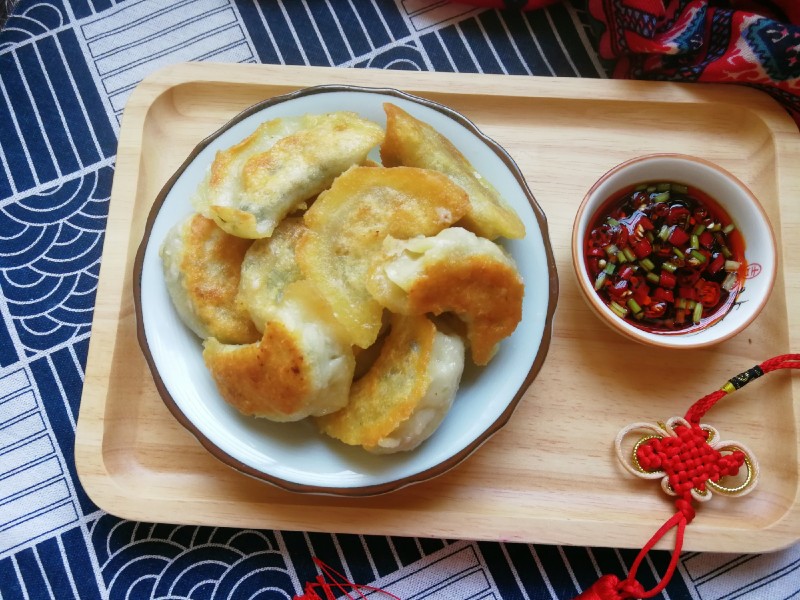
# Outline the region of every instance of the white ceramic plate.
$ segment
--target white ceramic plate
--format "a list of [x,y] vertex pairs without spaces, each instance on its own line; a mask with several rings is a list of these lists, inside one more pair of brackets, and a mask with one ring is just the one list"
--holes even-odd
[[[506,423],[544,361],[550,341],[550,327],[558,293],[557,276],[544,217],[513,160],[465,118],[447,107],[391,89],[358,88],[350,86],[321,86],[270,99],[249,108],[201,143],[165,186],[153,206],[136,260],[134,288],[140,343],[162,397],[172,412],[214,456],[240,471],[292,491],[361,496],[383,493],[437,476],[461,462]],[[350,110],[385,126],[383,103],[389,101],[433,126],[452,141],[510,203],[523,220],[528,235],[522,240],[503,243],[513,256],[526,284],[522,321],[512,336],[502,342],[499,352],[487,367],[479,368],[468,365],[452,409],[435,434],[412,452],[377,456],[319,434],[312,422],[278,423],[243,416],[222,400],[203,362],[201,341],[180,321],[168,295],[158,254],[159,247],[169,228],[193,212],[189,200],[217,151],[243,140],[264,120],[293,115]]]

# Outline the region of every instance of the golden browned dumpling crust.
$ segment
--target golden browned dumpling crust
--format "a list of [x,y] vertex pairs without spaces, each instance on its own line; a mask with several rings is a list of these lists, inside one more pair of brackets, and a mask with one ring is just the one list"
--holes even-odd
[[439,331],[427,317],[393,315],[391,329],[381,348],[380,355],[367,373],[352,385],[349,401],[344,409],[316,420],[321,431],[350,445],[360,445],[371,452],[386,453],[412,450],[431,435],[443,420],[451,405],[457,391],[464,364],[464,342],[456,335],[448,335]]
[[224,343],[239,344],[252,342],[261,337],[246,309],[239,301],[238,294],[241,264],[252,241],[235,237],[223,231],[212,221],[196,213],[171,230],[160,249],[161,258],[169,293],[182,320],[201,338],[215,337]]
[[342,337],[339,325],[330,315],[328,306],[306,281],[297,281],[287,287],[283,300],[275,310],[274,317],[264,324],[264,333],[259,342],[243,345],[225,345],[212,338],[205,342],[203,357],[223,399],[245,415],[251,415],[277,421],[295,421],[311,415],[322,415],[338,410],[346,404],[355,367],[355,361],[351,348]]
[[295,257],[296,247],[306,228],[301,218],[286,218],[277,227],[270,238],[255,240],[245,254],[241,269],[241,277],[239,287],[240,300],[247,309],[256,327],[260,330],[282,300],[287,286],[303,277]]
[[250,136],[238,144],[217,153],[208,175],[199,187],[193,201],[197,210],[218,223],[225,231],[240,237],[256,239],[268,237],[283,218],[328,187],[337,176],[353,165],[364,163],[369,152],[383,140],[384,132],[380,126],[353,113],[342,112],[277,119],[264,123]]
[[280,322],[266,323],[262,342],[227,348],[212,338],[206,342],[203,356],[223,398],[243,414],[250,416],[275,417],[285,417],[294,414],[303,404],[311,388],[309,373],[303,354],[292,341],[291,335]]
[[315,285],[330,304],[336,317],[350,334],[352,343],[365,349],[374,343],[380,330],[383,307],[366,291],[365,283],[370,261],[380,250],[383,239],[388,235],[399,238],[435,234],[459,219],[466,212],[467,200],[465,192],[444,175],[433,171],[408,167],[385,168],[379,167],[353,167],[334,181],[332,187],[320,195],[303,218],[308,229],[297,246],[297,260],[304,275]]
[[405,240],[385,239],[383,253],[373,261],[366,286],[376,299],[392,311],[404,314],[439,314],[452,312],[465,323],[473,361],[479,365],[486,365],[495,354],[498,342],[513,333],[521,319],[524,290],[523,281],[511,257],[496,244],[461,228],[455,227],[444,230],[434,237]]
[[470,208],[459,224],[485,238],[495,239],[501,236],[518,240],[525,236],[525,227],[518,216],[497,191],[473,166],[466,158],[449,140],[430,125],[415,118],[392,103],[385,103],[384,107],[387,117],[386,135],[380,151],[382,162],[387,167],[403,165],[435,170],[446,174],[469,194]]

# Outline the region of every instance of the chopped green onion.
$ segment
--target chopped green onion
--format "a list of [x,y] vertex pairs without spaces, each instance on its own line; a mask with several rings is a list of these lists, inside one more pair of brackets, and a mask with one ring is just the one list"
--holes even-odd
[[642,267],[648,271],[652,271],[655,267],[655,264],[648,258],[643,258],[639,263]]
[[698,263],[703,263],[707,260],[705,255],[698,251],[699,250],[692,249],[690,253],[695,258],[700,262]]
[[693,248],[699,248],[699,240],[698,235],[692,234],[690,237],[690,246]]
[[645,277],[651,282],[657,284],[661,281],[658,275],[652,272],[648,272]]
[[656,185],[656,188],[658,192],[670,191],[671,187],[670,183],[666,182],[667,183],[660,183]]
[[737,272],[729,272],[721,285],[722,289],[729,292],[736,286],[737,280]]
[[607,220],[607,224],[612,227],[617,226],[621,223],[620,222],[612,217],[608,217]]
[[706,230],[706,226],[704,224],[700,223],[701,224],[697,224],[693,231],[694,236],[698,236],[700,235]]
[[628,308],[629,307],[634,313],[638,313],[642,311],[641,306],[637,303],[635,299],[631,298],[630,297],[627,301]]
[[628,309],[620,305],[614,301],[609,302],[609,308],[616,314],[622,318],[624,318],[628,313]]
[[688,186],[682,184],[672,183],[671,186],[671,190],[679,194],[687,194],[688,192]]
[[598,275],[595,281],[594,286],[595,291],[599,291],[603,286],[607,277],[606,271],[601,271]]
[[606,246],[605,245],[604,250],[609,257],[612,257],[616,255],[619,251],[618,247],[614,244],[610,244]]
[[615,264],[611,262],[610,262],[605,265],[604,272],[608,275],[609,275],[613,274],[616,268]]
[[665,270],[671,273],[674,273],[678,268],[676,265],[670,262],[665,262],[661,265],[663,270]]
[[632,249],[628,247],[627,247],[622,250],[625,255],[628,260],[628,261],[633,262],[636,260],[636,256]]
[[697,303],[694,308],[693,311],[692,319],[695,324],[701,321],[702,315],[703,307],[702,303]]
[[685,256],[682,251],[678,248],[674,246],[673,247],[673,251],[674,255],[680,259],[684,259],[686,257]]
[[647,184],[639,184],[635,189],[635,191],[645,191],[647,188]]
[[655,194],[650,199],[655,202],[666,202],[670,200],[670,191],[664,191],[659,193]]
[[726,235],[730,233],[735,229],[735,225],[732,223],[730,223],[722,229],[722,233]]
[[665,224],[663,224],[658,234],[658,236],[662,241],[666,241],[668,239],[670,231],[669,230],[669,226]]
[[741,263],[737,261],[730,260],[726,260],[724,266],[724,270],[728,272],[734,272],[739,270]]

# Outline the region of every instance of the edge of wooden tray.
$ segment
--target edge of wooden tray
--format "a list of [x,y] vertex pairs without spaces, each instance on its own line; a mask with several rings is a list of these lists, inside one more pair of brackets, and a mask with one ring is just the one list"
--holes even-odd
[[[131,275],[131,263],[139,241],[131,232],[142,229],[146,215],[130,215],[126,198],[136,197],[141,165],[139,156],[149,107],[171,87],[191,82],[264,85],[292,89],[325,83],[397,88],[413,93],[475,94],[476,89],[489,96],[533,96],[553,99],[583,97],[624,101],[634,95],[645,96],[653,102],[674,103],[720,103],[746,108],[759,118],[771,132],[778,155],[778,185],[782,198],[800,198],[800,174],[793,174],[789,166],[800,159],[800,139],[794,121],[768,96],[750,88],[708,85],[551,78],[519,76],[403,72],[329,68],[186,63],[167,67],[148,76],[133,92],[124,111],[117,155],[117,171],[113,185],[107,226],[127,232],[127,239],[105,240],[82,397],[76,435],[75,455],[78,475],[88,495],[102,510],[132,520],[210,524],[206,518],[196,518],[191,508],[211,509],[206,501],[181,497],[176,483],[176,497],[144,500],[112,474],[105,460],[104,413],[110,390],[109,363],[117,344],[116,325],[121,318],[133,318],[133,298],[122,297],[124,278]],[[541,515],[542,533],[539,539],[518,541],[588,545],[636,546],[643,541],[629,531],[622,537],[609,536],[608,522],[569,522],[557,535],[546,532],[552,516]],[[800,536],[800,490],[796,490],[785,516],[761,530],[750,551],[771,551],[795,542]],[[800,262],[782,265],[785,280],[790,347],[800,349]],[[793,204],[780,203],[782,256],[798,256],[800,243],[794,233],[800,225],[800,202]],[[261,527],[254,513],[240,513],[233,507],[209,510],[221,526]],[[299,501],[296,509],[274,528],[314,531],[331,531],[308,521],[307,508]],[[374,531],[365,526],[363,533],[403,535],[403,515],[396,514],[377,521]],[[337,505],[330,508],[330,518],[337,523],[352,521],[349,506]],[[463,537],[465,531],[440,531],[428,516],[431,535],[443,537]],[[793,377],[791,387],[797,413],[797,400],[800,396],[800,378]],[[696,548],[723,551],[727,548],[701,541]],[[800,451],[800,434],[793,449],[796,458]],[[507,518],[509,531],[513,531],[513,515]],[[237,497],[230,504],[247,501]],[[642,531],[651,525],[644,521]]]

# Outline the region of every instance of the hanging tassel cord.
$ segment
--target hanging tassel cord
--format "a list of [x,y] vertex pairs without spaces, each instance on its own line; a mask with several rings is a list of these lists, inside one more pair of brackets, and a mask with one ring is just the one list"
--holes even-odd
[[[721,462],[725,462],[721,470],[700,460],[701,465],[695,465],[691,473],[681,462],[670,480],[670,485],[678,497],[675,502],[677,511],[650,539],[637,556],[627,577],[621,580],[613,575],[604,575],[588,589],[578,596],[574,600],[624,600],[637,598],[646,599],[661,593],[666,587],[674,574],[678,564],[686,527],[695,516],[691,493],[696,477],[701,481],[722,475],[734,473],[741,464],[743,457],[741,452],[733,452],[732,456],[723,458]],[[782,369],[800,369],[800,354],[786,354],[771,358],[730,379],[719,389],[697,400],[686,413],[685,418],[690,427],[675,427],[675,433],[685,447],[698,456],[710,457],[714,454],[704,447],[706,436],[700,425],[700,421],[709,409],[725,396],[739,389],[751,381],[767,373]],[[658,584],[650,590],[646,590],[636,579],[636,575],[643,560],[653,547],[674,527],[676,531],[675,544],[669,565]],[[643,443],[638,458],[644,469],[664,467],[663,458],[677,455],[682,448],[669,450],[663,457]],[[660,451],[659,440],[652,440],[651,445]]]
[[[677,512],[667,520],[642,548],[632,565],[627,577],[621,580],[616,575],[604,575],[588,589],[575,598],[575,600],[615,600],[646,599],[654,597],[665,589],[677,568],[683,544],[686,526],[693,520],[695,513],[688,487],[684,484],[692,479],[683,468],[677,472],[673,487],[678,496],[675,502]],[[730,379],[719,389],[697,400],[686,413],[685,419],[691,427],[675,427],[685,445],[698,447],[702,440],[691,437],[692,429],[701,432],[700,419],[722,398],[764,374],[781,369],[800,369],[800,354],[787,354],[771,358]],[[295,596],[293,600],[335,600],[334,590],[352,600],[351,592],[357,593],[357,598],[367,598],[364,592],[371,593],[378,592],[396,600],[400,600],[397,596],[375,587],[358,585],[348,581],[346,577],[315,557],[314,562],[322,572],[315,581],[306,583],[303,595]],[[636,578],[639,568],[648,554],[663,537],[675,528],[675,542],[669,565],[658,583],[651,590],[645,590]],[[648,454],[643,450],[639,458],[644,467],[648,469]],[[733,471],[737,464],[727,465]]]
[[[395,600],[401,600],[397,596],[379,588],[371,586],[356,584],[350,581],[343,575],[315,556],[313,560],[322,573],[313,581],[306,583],[302,595],[294,596],[293,600],[334,600],[342,594],[349,599],[359,598],[366,599],[367,595],[363,592],[372,593],[378,593]],[[317,592],[325,593],[324,597]],[[352,597],[351,592],[358,595]]]
[[[684,537],[685,529],[688,522],[685,514],[680,509],[667,521],[660,528],[641,549],[634,562],[627,577],[622,580],[613,575],[604,575],[588,589],[573,600],[613,600],[644,599],[651,598],[662,592],[672,577],[677,567]],[[669,530],[676,528],[676,535],[674,551],[667,569],[658,584],[649,590],[645,590],[636,578],[639,567],[647,555]]]
[[685,415],[685,419],[694,426],[699,426],[700,421],[708,410],[716,404],[719,400],[757,378],[767,373],[781,369],[800,369],[800,354],[786,354],[771,358],[749,369],[730,379],[719,389],[707,395],[695,402]]

